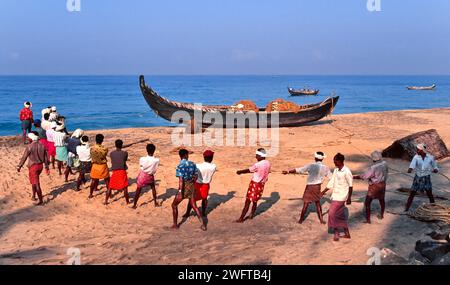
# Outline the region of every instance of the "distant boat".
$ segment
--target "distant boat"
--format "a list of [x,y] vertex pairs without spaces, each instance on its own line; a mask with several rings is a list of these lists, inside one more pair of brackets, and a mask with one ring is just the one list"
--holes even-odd
[[430,86],[408,86],[407,89],[410,90],[435,90],[436,86],[436,84],[434,84]]
[[[234,114],[238,120],[241,119],[245,122],[245,127],[249,127],[249,122],[246,118],[247,111],[233,111],[230,106],[212,105],[199,106],[191,103],[184,103],[170,100],[159,95],[150,87],[145,82],[144,76],[141,75],[139,79],[140,87],[142,93],[150,108],[159,116],[171,122],[173,114],[179,111],[184,111],[188,113],[190,118],[193,120],[195,111],[200,111],[204,115],[207,113],[214,113],[218,114],[222,117],[223,127],[237,127],[237,121],[233,120],[231,124],[227,122],[226,117],[230,112]],[[274,127],[284,127],[297,126],[311,122],[317,121],[331,114],[340,97],[336,96],[328,98],[321,102],[313,104],[302,105],[302,107],[298,112],[284,111],[278,111],[279,124]],[[271,127],[271,112],[266,112],[265,108],[260,108],[256,114],[258,121],[258,125],[264,123],[267,127]],[[209,121],[203,121],[202,125],[206,127],[214,124]]]
[[309,89],[294,89],[290,87],[288,87],[288,92],[293,96],[304,96],[317,95],[319,92],[319,90]]

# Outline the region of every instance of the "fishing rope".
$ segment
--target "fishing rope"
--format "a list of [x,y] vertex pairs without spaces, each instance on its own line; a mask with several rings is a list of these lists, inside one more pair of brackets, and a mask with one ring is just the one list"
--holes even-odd
[[413,218],[422,221],[441,221],[450,224],[450,207],[446,205],[433,203],[435,204],[425,204],[420,206],[413,212],[408,215],[412,217]]

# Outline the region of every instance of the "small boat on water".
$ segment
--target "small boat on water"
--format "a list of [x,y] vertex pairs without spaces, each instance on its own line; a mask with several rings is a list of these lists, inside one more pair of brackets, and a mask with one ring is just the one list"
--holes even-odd
[[[204,105],[200,106],[196,104],[172,101],[159,95],[150,87],[146,85],[144,76],[142,74],[139,79],[141,91],[147,103],[154,112],[159,116],[169,121],[173,121],[173,115],[179,111],[184,111],[189,114],[190,119],[193,120],[195,112],[201,111],[202,115],[202,126],[207,127],[213,125],[217,127],[217,123],[213,122],[210,118],[218,114],[221,116],[223,124],[220,126],[227,128],[242,127],[242,125],[238,125],[238,120],[243,119],[246,128],[251,127],[248,118],[249,111],[235,111],[232,106],[212,105]],[[331,114],[339,99],[339,96],[328,98],[321,102],[313,104],[304,105],[296,112],[288,111],[266,112],[266,108],[259,108],[258,112],[253,112],[258,121],[257,125],[271,127],[273,113],[277,113],[278,117],[278,123],[276,127],[285,127],[296,126],[320,120],[326,116]],[[226,117],[231,113],[236,120],[229,122]],[[178,123],[189,123],[179,120]]]
[[311,89],[294,89],[290,87],[288,87],[288,92],[293,96],[302,96],[317,95],[319,92],[319,90]]
[[434,84],[430,86],[411,86],[405,87],[409,90],[435,90],[436,86],[436,84]]

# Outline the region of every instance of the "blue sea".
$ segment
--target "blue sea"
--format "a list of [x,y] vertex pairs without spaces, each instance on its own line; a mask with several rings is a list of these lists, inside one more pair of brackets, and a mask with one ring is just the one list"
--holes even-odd
[[[450,107],[450,76],[146,76],[146,82],[161,95],[173,100],[209,104],[231,105],[242,99],[250,99],[262,107],[275,98],[283,98],[300,104],[304,104],[322,101],[333,93],[341,97],[334,113],[339,114],[408,109],[418,109],[442,107]],[[57,106],[58,112],[66,117],[69,130],[77,128],[88,129],[103,129],[160,126],[169,126],[170,122],[164,120],[153,113],[146,103],[139,89],[138,75],[134,76],[0,76],[0,135],[15,135],[20,133],[19,112],[25,101],[32,101],[36,119],[40,117],[40,111],[47,106]],[[319,96],[303,97],[290,97],[287,91],[287,86],[298,88],[306,87],[320,89]],[[427,86],[434,83],[438,85],[436,91],[408,91],[405,87],[411,85],[420,85]]]

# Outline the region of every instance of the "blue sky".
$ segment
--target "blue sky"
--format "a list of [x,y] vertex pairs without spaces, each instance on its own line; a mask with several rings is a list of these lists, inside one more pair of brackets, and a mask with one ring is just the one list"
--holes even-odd
[[0,0],[0,74],[42,74],[46,75],[99,74],[310,74],[450,74],[450,1],[436,0],[381,0],[382,12],[369,12],[366,8],[366,0],[213,0],[167,0],[163,1],[135,0],[109,1],[81,0],[81,12],[69,13],[66,8],[66,0]]

